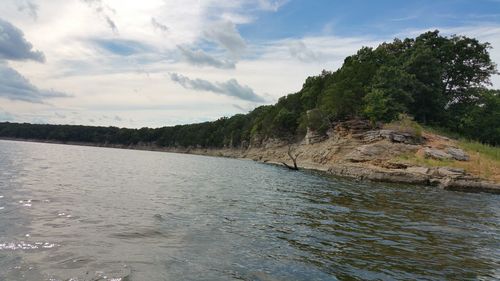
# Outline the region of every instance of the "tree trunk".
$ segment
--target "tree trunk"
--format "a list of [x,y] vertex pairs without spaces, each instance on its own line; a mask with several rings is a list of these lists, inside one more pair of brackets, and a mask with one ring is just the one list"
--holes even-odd
[[297,159],[299,155],[300,154],[298,154],[294,156],[292,153],[292,145],[289,145],[288,147],[288,151],[287,153],[289,157],[290,157],[293,162],[293,166],[291,166],[287,164],[284,162],[282,162],[283,165],[291,170],[299,170],[299,169],[297,165]]

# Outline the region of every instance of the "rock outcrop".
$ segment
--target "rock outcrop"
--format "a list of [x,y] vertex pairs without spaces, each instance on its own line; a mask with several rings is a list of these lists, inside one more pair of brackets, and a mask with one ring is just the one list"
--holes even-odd
[[327,137],[326,135],[322,135],[315,131],[309,128],[307,128],[307,132],[304,138],[304,144],[308,145],[311,144],[317,143],[322,141]]
[[[409,133],[371,127],[369,122],[358,120],[352,120],[347,122],[338,123],[326,132],[326,136],[316,138],[314,132],[310,131],[306,140],[292,145],[288,142],[277,139],[266,139],[255,136],[251,141],[237,148],[228,147],[221,149],[214,149],[194,147],[189,148],[173,147],[169,148],[152,146],[138,147],[130,147],[136,149],[144,149],[227,157],[252,159],[256,161],[281,165],[286,162],[290,166],[290,154],[295,156],[298,168],[320,170],[334,175],[360,180],[425,185],[456,191],[500,193],[500,181],[488,181],[480,177],[472,175],[465,170],[454,167],[429,167],[424,165],[426,161],[406,161],[425,157],[442,160],[438,165],[450,165],[457,161],[469,161],[470,157],[466,152],[457,147],[457,143],[447,138],[432,134],[426,134],[422,137],[413,135]],[[500,179],[499,175],[493,175],[493,179]]]
[[343,165],[329,167],[328,172],[334,175],[339,176],[352,178],[358,180],[367,180],[381,182],[386,182],[412,184],[417,184],[435,186],[448,190],[467,192],[484,192],[500,194],[500,185],[495,183],[486,181],[476,177],[468,175],[462,170],[448,167],[431,168],[416,166],[408,167],[404,169],[382,169],[375,167],[356,165]]
[[470,157],[461,149],[458,148],[448,147],[446,150],[447,153],[452,156],[453,159],[460,161],[469,161]]
[[405,153],[413,153],[418,150],[418,146],[412,145],[408,145],[396,143],[396,144],[385,141],[379,142],[363,145],[358,146],[351,152],[346,155],[345,159],[352,162],[363,162],[370,161],[376,159],[381,160],[387,160],[397,155]]
[[395,143],[416,144],[421,143],[421,139],[409,133],[402,132],[398,132],[393,130],[372,130],[363,132],[353,135],[353,137],[369,143],[378,141],[383,140],[388,140]]
[[424,150],[424,154],[426,158],[431,158],[439,160],[448,160],[452,159],[460,161],[467,161],[469,160],[469,156],[461,149],[452,147],[447,147],[446,150],[436,149],[438,148],[432,148],[426,147]]

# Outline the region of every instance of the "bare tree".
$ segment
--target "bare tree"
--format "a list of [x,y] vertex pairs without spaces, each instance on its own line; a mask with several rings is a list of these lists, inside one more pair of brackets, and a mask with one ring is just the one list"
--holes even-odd
[[287,153],[291,160],[292,160],[293,164],[293,166],[291,166],[287,164],[284,162],[282,162],[283,165],[288,168],[292,170],[299,170],[298,166],[297,165],[297,158],[299,157],[300,153],[296,153],[295,156],[292,150],[293,146],[293,144],[288,144],[288,149]]

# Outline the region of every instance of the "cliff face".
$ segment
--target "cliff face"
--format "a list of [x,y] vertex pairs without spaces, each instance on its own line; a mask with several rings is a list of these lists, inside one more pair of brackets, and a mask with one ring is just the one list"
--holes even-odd
[[[433,134],[425,133],[421,136],[416,136],[410,133],[384,129],[373,129],[365,123],[358,121],[350,121],[339,124],[329,131],[326,136],[318,136],[309,131],[304,140],[299,143],[290,144],[274,139],[270,139],[250,144],[248,148],[233,149],[193,149],[185,151],[175,151],[200,154],[251,159],[269,163],[294,165],[288,153],[291,152],[293,156],[297,156],[297,164],[299,168],[311,169],[323,171],[334,175],[364,180],[417,184],[437,186],[446,189],[473,192],[482,192],[500,193],[499,174],[490,175],[488,180],[469,172],[462,168],[455,167],[454,162],[468,162],[470,158],[466,152],[459,148],[456,142],[448,138]],[[414,159],[432,159],[441,165],[433,166],[417,163]]]

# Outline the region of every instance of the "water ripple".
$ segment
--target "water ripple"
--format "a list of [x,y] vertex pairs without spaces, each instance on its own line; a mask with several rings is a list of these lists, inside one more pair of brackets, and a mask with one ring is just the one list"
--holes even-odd
[[308,171],[292,172],[281,167],[240,160],[152,152],[0,141],[0,280],[79,280],[353,280],[498,280],[500,259],[500,213],[499,196],[482,194],[463,194],[426,187],[361,183],[335,178],[330,179]]

